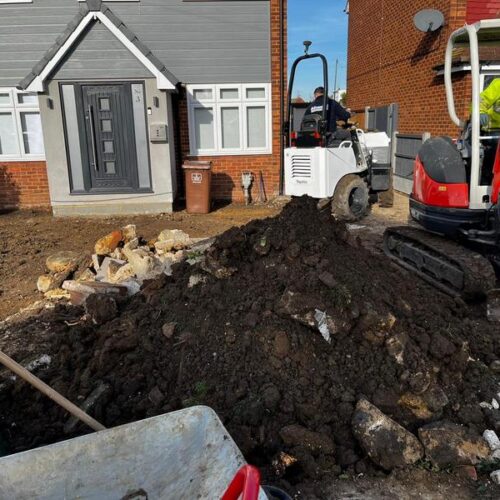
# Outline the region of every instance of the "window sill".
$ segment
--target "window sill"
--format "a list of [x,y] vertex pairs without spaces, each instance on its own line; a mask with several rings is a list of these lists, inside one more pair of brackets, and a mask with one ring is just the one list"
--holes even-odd
[[263,150],[261,151],[240,151],[236,152],[232,151],[222,152],[208,152],[204,151],[196,152],[190,152],[188,156],[191,157],[201,157],[199,156],[208,157],[214,157],[237,156],[269,156],[273,154],[271,150]]
[[14,163],[27,162],[35,162],[46,161],[46,159],[44,156],[36,157],[2,157],[0,154],[0,163],[8,163],[10,162]]

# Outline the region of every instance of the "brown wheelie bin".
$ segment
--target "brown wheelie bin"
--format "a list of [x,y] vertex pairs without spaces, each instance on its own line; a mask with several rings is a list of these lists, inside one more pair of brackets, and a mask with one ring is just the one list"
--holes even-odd
[[183,165],[185,176],[186,202],[187,213],[195,214],[205,214],[210,212],[211,204],[211,162],[207,161],[186,161]]

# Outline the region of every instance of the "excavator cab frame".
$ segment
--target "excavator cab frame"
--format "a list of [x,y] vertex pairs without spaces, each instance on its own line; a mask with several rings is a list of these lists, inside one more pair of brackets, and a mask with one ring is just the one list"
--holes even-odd
[[460,129],[465,129],[467,123],[458,116],[455,105],[455,99],[453,85],[453,58],[455,49],[462,47],[468,47],[470,52],[470,67],[472,90],[472,108],[470,122],[471,129],[470,140],[471,151],[470,166],[469,201],[469,210],[491,209],[493,199],[492,186],[481,185],[481,143],[493,137],[481,134],[480,113],[481,77],[480,45],[500,45],[500,19],[494,19],[480,21],[474,24],[464,26],[451,34],[446,49],[444,74],[448,111],[451,119]]

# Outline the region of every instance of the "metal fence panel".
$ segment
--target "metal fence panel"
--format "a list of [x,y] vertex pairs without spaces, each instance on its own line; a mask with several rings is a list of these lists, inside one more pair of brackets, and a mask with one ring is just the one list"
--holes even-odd
[[421,134],[401,134],[396,132],[393,137],[393,161],[394,183],[394,188],[405,193],[410,194],[413,186],[413,177],[414,163],[419,150],[421,146],[431,135],[427,133]]

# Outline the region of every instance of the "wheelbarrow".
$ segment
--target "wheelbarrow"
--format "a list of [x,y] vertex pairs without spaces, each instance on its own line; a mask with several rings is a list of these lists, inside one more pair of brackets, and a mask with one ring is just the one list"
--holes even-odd
[[109,499],[124,500],[245,498],[245,491],[253,492],[253,499],[265,500],[267,496],[259,486],[258,472],[247,465],[240,451],[213,410],[203,406],[197,406],[87,435],[51,445],[5,457],[0,459],[0,498],[31,499]]

